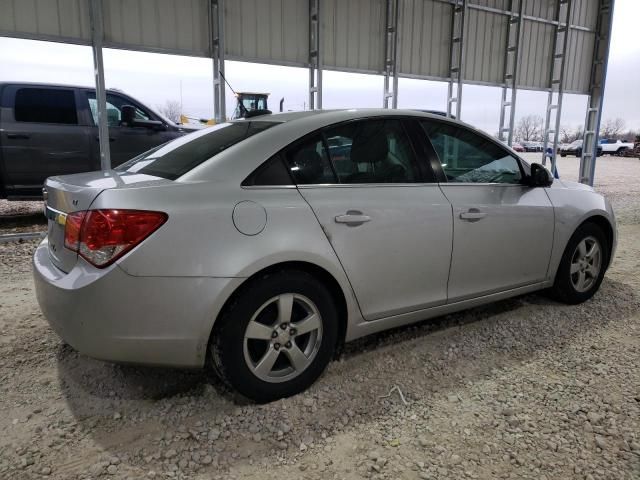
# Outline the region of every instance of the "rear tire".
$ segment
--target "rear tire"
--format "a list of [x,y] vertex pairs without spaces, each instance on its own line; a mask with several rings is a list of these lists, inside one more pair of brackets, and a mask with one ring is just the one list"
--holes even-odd
[[600,227],[592,223],[585,223],[576,230],[569,241],[562,257],[556,276],[554,284],[550,291],[551,295],[559,301],[569,304],[576,304],[584,302],[593,296],[601,285],[609,260],[609,248],[605,234]]
[[239,293],[217,321],[210,343],[210,361],[214,369],[227,385],[245,397],[260,403],[264,403],[297,394],[312,385],[323,372],[333,356],[336,347],[338,334],[338,314],[332,295],[324,285],[310,274],[302,271],[284,270],[251,280]]

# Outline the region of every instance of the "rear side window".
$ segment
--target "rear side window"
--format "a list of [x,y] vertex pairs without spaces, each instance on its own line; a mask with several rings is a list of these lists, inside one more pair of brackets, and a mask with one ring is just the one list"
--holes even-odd
[[261,166],[242,182],[242,186],[271,186],[292,185],[291,177],[287,168],[280,154],[276,154]]
[[319,134],[314,136],[288,150],[286,154],[286,159],[288,167],[297,184],[333,184],[337,182],[326,151],[322,137]]
[[254,135],[270,128],[278,124],[277,122],[251,121],[241,121],[232,123],[226,123],[191,133],[145,153],[119,166],[116,170],[150,175],[173,180],[179,177],[228,148]]
[[60,124],[77,125],[78,121],[74,90],[35,88],[21,88],[16,91],[14,114],[16,121],[23,122],[49,123]]
[[325,132],[331,160],[340,182],[344,184],[373,183],[410,183],[416,181],[415,158],[410,141],[404,130],[400,121],[393,119],[380,119],[350,122],[329,129]]

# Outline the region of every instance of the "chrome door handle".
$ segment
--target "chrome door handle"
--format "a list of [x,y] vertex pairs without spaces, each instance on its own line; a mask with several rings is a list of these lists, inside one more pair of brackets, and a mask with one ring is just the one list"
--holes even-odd
[[350,226],[357,226],[362,224],[371,220],[369,216],[363,214],[362,212],[354,210],[349,210],[346,214],[335,216],[335,223],[342,223],[346,224]]
[[470,209],[469,211],[460,213],[459,217],[461,218],[459,219],[465,220],[470,222],[474,222],[478,221],[487,216],[487,213],[479,211],[480,210],[474,209]]

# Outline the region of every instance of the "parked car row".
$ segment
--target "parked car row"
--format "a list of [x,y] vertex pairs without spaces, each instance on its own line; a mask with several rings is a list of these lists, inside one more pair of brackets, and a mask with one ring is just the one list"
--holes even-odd
[[[569,144],[564,145],[559,148],[559,152],[561,157],[565,157],[569,155],[580,157],[582,156],[583,144],[583,139],[579,139]],[[601,156],[603,152],[602,146],[598,144],[596,155]]]

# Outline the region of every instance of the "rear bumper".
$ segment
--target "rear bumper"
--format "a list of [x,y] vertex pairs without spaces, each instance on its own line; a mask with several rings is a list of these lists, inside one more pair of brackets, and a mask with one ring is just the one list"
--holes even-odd
[[51,326],[62,339],[78,351],[91,357],[115,362],[184,367],[201,367],[204,363],[209,335],[215,318],[227,295],[241,279],[200,277],[138,277],[129,275],[115,264],[103,270],[94,268],[81,258],[69,273],[62,272],[53,265],[49,256],[47,238],[36,249],[33,259],[33,272],[37,299],[41,309]]

